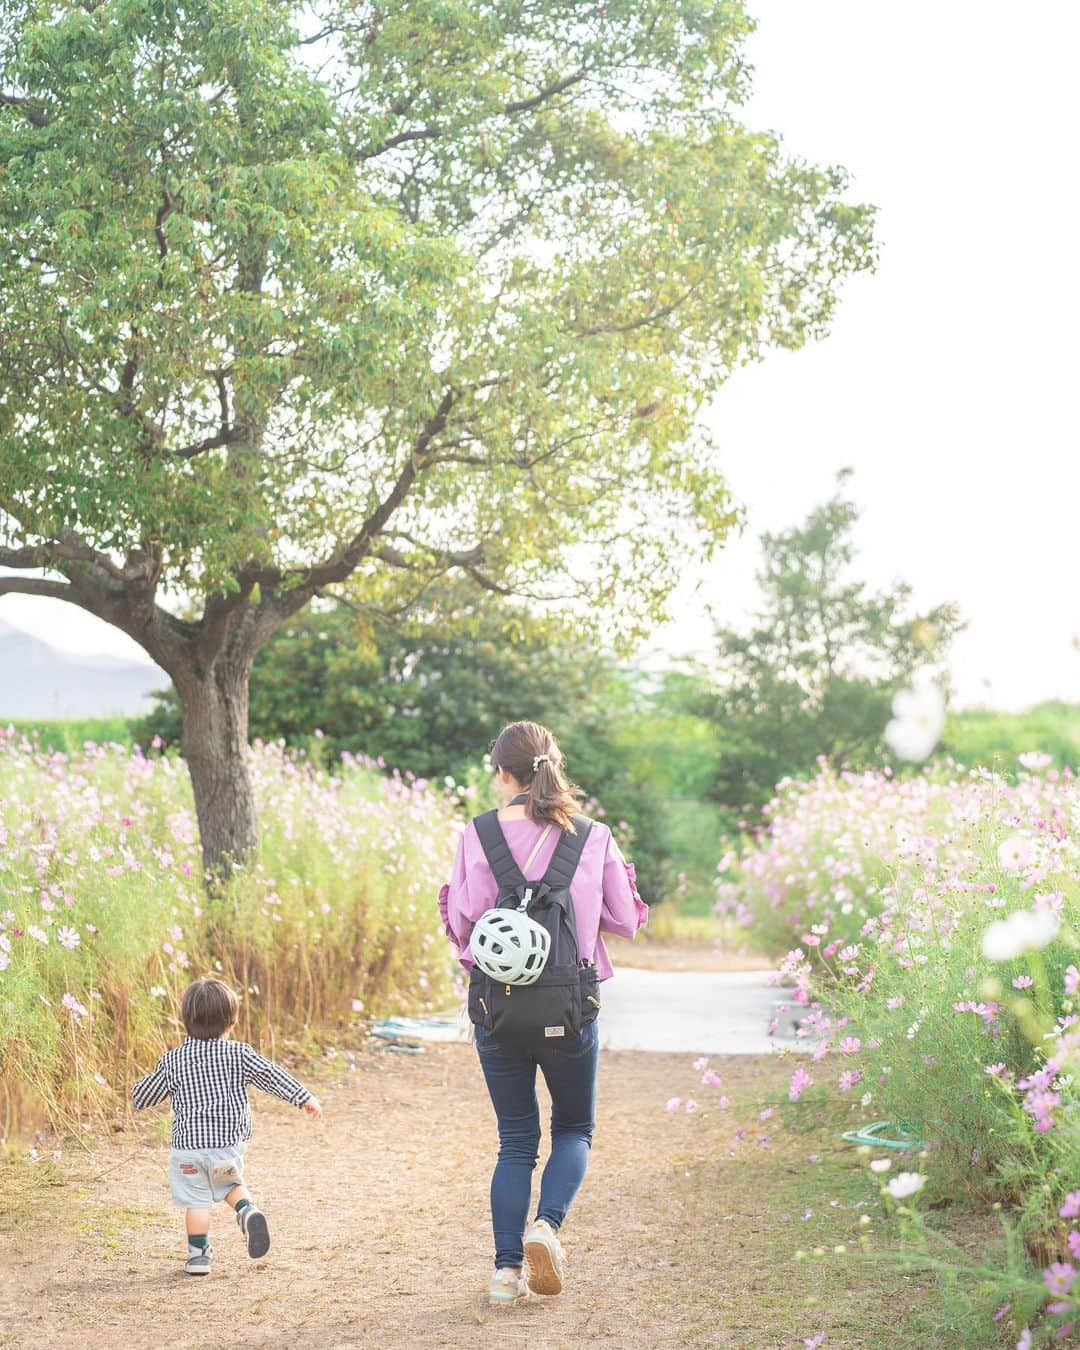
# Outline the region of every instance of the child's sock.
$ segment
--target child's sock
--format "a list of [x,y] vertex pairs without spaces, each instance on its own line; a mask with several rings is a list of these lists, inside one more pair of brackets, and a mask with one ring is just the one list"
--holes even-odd
[[238,1217],[242,1215],[243,1211],[247,1208],[253,1206],[253,1201],[249,1198],[243,1198],[236,1202],[235,1212]]
[[203,1251],[207,1248],[209,1240],[207,1234],[198,1234],[194,1235],[188,1234],[187,1239],[189,1246]]

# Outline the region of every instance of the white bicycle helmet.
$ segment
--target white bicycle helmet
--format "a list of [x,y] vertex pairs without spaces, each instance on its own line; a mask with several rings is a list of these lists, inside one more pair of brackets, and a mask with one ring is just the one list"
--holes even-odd
[[470,947],[476,965],[493,979],[512,985],[530,985],[538,979],[545,966],[550,946],[550,938],[547,930],[530,918],[524,909],[506,908],[491,908],[479,917],[471,934]]

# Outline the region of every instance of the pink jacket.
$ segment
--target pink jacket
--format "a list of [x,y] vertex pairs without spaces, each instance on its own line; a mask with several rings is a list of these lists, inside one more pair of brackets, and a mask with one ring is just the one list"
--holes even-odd
[[[630,938],[647,922],[648,908],[637,893],[634,867],[624,859],[607,825],[594,822],[580,859],[571,888],[581,958],[595,962],[601,981],[614,973],[600,933],[607,932]],[[462,835],[449,884],[442,887],[438,902],[446,934],[456,947],[459,960],[466,969],[473,965],[468,943],[476,920],[496,902],[498,889],[475,828],[471,821]],[[500,822],[512,855],[520,868],[527,860],[545,825],[523,817]],[[557,845],[560,832],[554,827],[529,868],[528,880],[538,880],[543,876]]]

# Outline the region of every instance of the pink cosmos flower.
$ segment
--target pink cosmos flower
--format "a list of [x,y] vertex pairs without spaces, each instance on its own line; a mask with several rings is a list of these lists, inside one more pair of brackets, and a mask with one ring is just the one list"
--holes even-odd
[[790,1079],[788,1095],[790,1101],[797,1101],[805,1090],[811,1083],[811,1077],[804,1068],[800,1067],[795,1070]]
[[764,1122],[771,1118],[774,1113],[773,1108],[769,1107],[762,1110],[759,1114],[759,1121]]
[[861,1048],[861,1040],[857,1037],[845,1037],[838,1044],[837,1049],[842,1053],[851,1055],[858,1052]]
[[716,1104],[719,1109],[728,1109],[730,1106],[730,1100],[727,1096],[721,1095],[717,1100]]
[[1068,1234],[1067,1242],[1070,1254],[1075,1259],[1080,1260],[1080,1232],[1073,1230]]
[[70,992],[66,992],[63,996],[61,1000],[62,1005],[68,1010],[77,1023],[81,1023],[88,1014],[87,1008],[78,1001]]
[[1034,983],[1033,978],[1027,975],[1023,975],[1013,978],[1012,983],[1013,987],[1017,989],[1025,989],[1031,987]]
[[1075,1191],[1067,1194],[1063,1203],[1059,1209],[1059,1217],[1069,1219],[1080,1217],[1080,1191]]
[[698,1109],[698,1104],[693,1100],[687,1100],[685,1106],[685,1110],[687,1114],[694,1114]]
[[1071,1264],[1062,1262],[1054,1262],[1043,1273],[1044,1282],[1052,1294],[1068,1294],[1076,1278],[1076,1270]]
[[1080,991],[1080,971],[1075,964],[1070,964],[1066,970],[1064,980],[1065,993],[1070,996],[1075,995]]
[[1031,860],[1032,854],[1030,843],[1024,838],[1018,835],[1014,835],[1002,842],[997,851],[998,862],[1004,871],[1016,871],[1026,867]]
[[1051,755],[1042,751],[1026,751],[1018,755],[1018,760],[1022,767],[1030,771],[1036,771],[1048,767],[1052,761]]
[[79,934],[75,928],[65,925],[60,928],[57,934],[58,940],[62,946],[69,950],[73,950],[79,946],[81,939]]
[[858,1070],[848,1070],[841,1073],[839,1077],[838,1083],[840,1091],[847,1092],[861,1081],[862,1075]]
[[678,1097],[673,1097],[667,1100],[665,1109],[670,1113],[678,1111],[682,1103],[682,1099]]
[[700,1057],[694,1061],[692,1066],[695,1072],[703,1072],[708,1066],[708,1059],[705,1057]]

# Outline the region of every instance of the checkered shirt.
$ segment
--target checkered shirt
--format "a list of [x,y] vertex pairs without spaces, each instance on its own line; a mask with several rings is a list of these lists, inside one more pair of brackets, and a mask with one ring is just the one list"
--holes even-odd
[[132,1100],[136,1111],[171,1098],[173,1113],[171,1140],[173,1148],[192,1151],[229,1147],[252,1136],[253,1124],[246,1088],[250,1084],[300,1108],[312,1095],[297,1079],[256,1052],[250,1044],[223,1038],[206,1040],[189,1037],[180,1045],[164,1053],[152,1072],[138,1081],[132,1089]]

